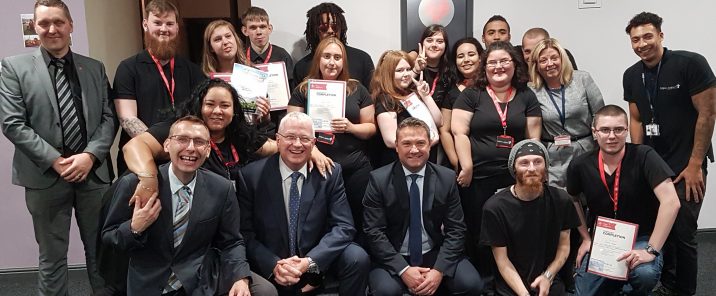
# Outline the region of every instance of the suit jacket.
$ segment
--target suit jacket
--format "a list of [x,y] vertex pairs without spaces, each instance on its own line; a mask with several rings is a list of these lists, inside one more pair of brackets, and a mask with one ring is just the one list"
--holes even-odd
[[[270,277],[278,260],[290,257],[288,233],[288,223],[279,168],[279,154],[247,164],[242,170],[242,177],[239,181],[239,201],[241,213],[241,230],[247,242],[247,256],[253,271],[266,278]],[[315,169],[308,173],[303,182],[298,220],[297,243],[299,257],[311,257],[323,273],[351,242],[355,234],[352,216],[346,197],[343,184],[341,167],[337,165],[326,179]]]
[[[364,209],[364,229],[372,261],[397,276],[400,271],[410,265],[399,252],[404,241],[410,222],[410,199],[405,174],[400,162],[396,161],[371,172],[370,178],[363,201]],[[463,212],[461,207],[459,194],[455,179],[455,173],[450,169],[427,162],[423,184],[422,219],[426,231],[438,252],[433,268],[439,270],[446,276],[453,276],[459,260],[463,253],[466,228],[463,221]]]
[[232,182],[203,168],[197,171],[196,180],[186,233],[179,247],[174,248],[172,197],[168,176],[168,163],[159,167],[159,197],[162,207],[158,219],[139,236],[134,235],[130,229],[133,208],[127,205],[138,183],[136,175],[130,173],[119,180],[102,232],[103,241],[126,251],[130,258],[127,282],[128,295],[160,295],[165,287],[172,271],[177,275],[188,295],[212,295],[214,287],[204,276],[207,268],[212,268],[214,258],[209,258],[210,248],[217,248],[221,253],[221,275],[224,280],[223,284],[233,284],[234,281],[250,276],[250,271],[245,255],[245,245],[239,231],[239,208]]
[[[12,177],[13,184],[35,189],[44,189],[52,185],[59,177],[52,167],[53,162],[63,153],[63,138],[57,100],[52,80],[40,49],[32,53],[4,58],[2,62],[2,73],[0,77],[0,117],[3,133],[15,146]],[[87,145],[84,151],[93,154],[96,158],[93,170],[95,175],[103,182],[110,183],[110,165],[107,156],[114,139],[114,121],[108,98],[108,82],[103,64],[93,59],[74,53],[72,57],[82,91],[82,102],[87,134]]]

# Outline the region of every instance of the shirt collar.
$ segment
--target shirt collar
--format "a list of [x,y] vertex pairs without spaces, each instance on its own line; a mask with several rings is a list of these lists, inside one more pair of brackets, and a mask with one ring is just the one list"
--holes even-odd
[[[55,58],[49,54],[45,48],[41,47],[40,46],[40,50],[44,60],[45,64],[49,67],[50,64]],[[66,65],[71,65],[73,61],[72,58],[72,53],[71,49],[69,49],[65,56],[61,57],[66,61]]]
[[196,172],[195,174],[191,181],[187,184],[183,184],[173,172],[172,168],[172,164],[170,162],[169,166],[168,171],[170,185],[170,189],[172,193],[172,195],[178,191],[184,186],[188,186],[192,193],[193,194],[196,183]]
[[[281,176],[281,180],[283,181],[291,177],[291,175],[294,171],[289,168],[279,156],[279,168]],[[303,174],[304,178],[307,177],[307,164],[305,164],[297,171]]]
[[402,167],[405,175],[407,177],[412,174],[416,174],[424,178],[425,176],[425,172],[427,164],[422,167],[417,173],[414,173],[409,170],[403,165],[401,164]]

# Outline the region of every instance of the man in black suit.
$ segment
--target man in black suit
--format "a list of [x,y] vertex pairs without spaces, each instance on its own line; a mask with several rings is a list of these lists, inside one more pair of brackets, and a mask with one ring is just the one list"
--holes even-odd
[[277,286],[280,295],[296,295],[317,289],[326,274],[337,277],[340,283],[339,295],[365,295],[370,260],[363,249],[352,241],[355,234],[351,212],[345,195],[340,165],[336,165],[331,174],[324,177],[316,170],[308,171],[307,164],[315,144],[314,132],[311,117],[301,112],[290,112],[282,119],[277,134],[278,154],[252,163],[242,169],[243,182],[239,181],[239,201],[241,212],[241,230],[247,241],[247,255],[253,271],[270,280]]
[[483,286],[478,273],[463,255],[466,228],[463,221],[463,213],[455,180],[455,173],[447,168],[427,162],[430,150],[429,128],[422,120],[409,118],[402,121],[398,127],[396,138],[396,149],[399,157],[398,161],[373,171],[364,198],[364,227],[372,260],[375,266],[370,272],[369,281],[373,295],[400,295],[405,292],[420,295],[434,295],[438,290],[455,295],[478,295]]
[[[171,163],[160,166],[158,175],[159,189],[144,205],[135,202],[133,209],[129,204],[138,182],[136,174],[129,174],[120,179],[102,233],[103,240],[127,251],[130,261],[127,282],[127,295],[210,295],[226,293],[231,285],[229,296],[249,296],[250,269],[246,260],[244,242],[239,231],[239,211],[234,188],[229,180],[208,171],[199,169],[210,153],[208,127],[197,117],[184,117],[172,125],[169,138],[164,142],[164,150],[170,154]],[[212,268],[219,268],[221,276],[217,287],[216,282],[210,283],[207,276]],[[214,254],[209,248],[220,249],[220,259],[206,254]]]

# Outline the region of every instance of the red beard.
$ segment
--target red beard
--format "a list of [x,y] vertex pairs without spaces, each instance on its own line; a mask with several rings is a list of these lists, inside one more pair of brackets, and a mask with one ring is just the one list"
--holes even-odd
[[538,173],[533,174],[526,177],[524,173],[520,174],[518,172],[517,178],[517,182],[520,186],[520,191],[527,191],[524,193],[542,194],[544,187],[544,174]]
[[146,47],[151,54],[156,58],[160,60],[166,60],[170,59],[174,57],[176,53],[178,45],[178,35],[167,41],[161,41],[157,39],[148,32],[144,32]]

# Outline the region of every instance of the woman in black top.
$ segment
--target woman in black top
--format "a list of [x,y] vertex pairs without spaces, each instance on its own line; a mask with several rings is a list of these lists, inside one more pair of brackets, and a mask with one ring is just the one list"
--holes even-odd
[[481,68],[477,75],[475,86],[464,90],[458,98],[453,107],[451,126],[454,137],[460,168],[457,179],[458,185],[462,187],[461,196],[468,234],[466,249],[481,275],[489,275],[494,273],[489,263],[492,259],[489,248],[478,248],[482,209],[484,202],[498,190],[514,184],[514,180],[508,171],[507,162],[512,145],[526,138],[539,140],[541,131],[541,112],[539,103],[535,95],[526,85],[527,77],[519,55],[508,42],[497,41],[492,43],[480,59]]
[[[407,117],[418,117],[404,107],[405,102],[417,95],[418,99],[426,106],[431,118],[418,118],[435,127],[434,135],[431,131],[431,146],[437,144],[439,140],[437,129],[442,125],[442,116],[439,108],[433,99],[426,81],[416,81],[412,76],[413,63],[408,54],[402,51],[391,50],[384,53],[380,59],[371,83],[371,95],[375,101],[376,119],[384,147],[381,152],[375,155],[379,158],[373,161],[381,166],[386,165],[398,159],[395,149],[396,132],[398,124]],[[436,149],[431,149],[430,161],[436,162]]]
[[357,80],[350,78],[345,47],[340,40],[334,37],[329,37],[322,40],[317,46],[308,75],[295,89],[289,102],[288,112],[305,112],[308,100],[307,94],[310,79],[346,81],[345,118],[334,118],[331,123],[332,132],[318,132],[316,140],[316,148],[342,166],[345,191],[352,211],[355,227],[359,234],[357,238],[359,242],[362,238],[362,200],[372,166],[369,161],[367,151],[367,140],[375,134],[376,129],[374,121],[374,107],[367,89]]

